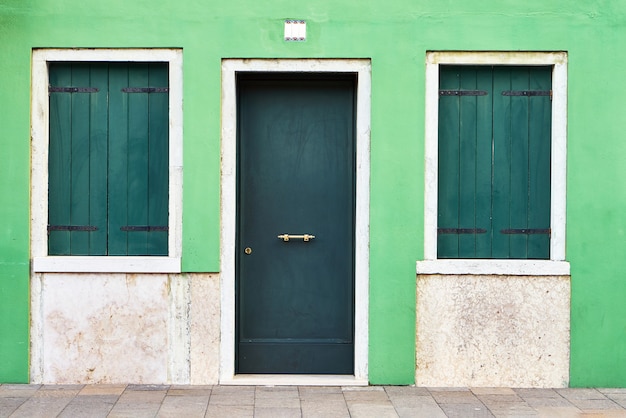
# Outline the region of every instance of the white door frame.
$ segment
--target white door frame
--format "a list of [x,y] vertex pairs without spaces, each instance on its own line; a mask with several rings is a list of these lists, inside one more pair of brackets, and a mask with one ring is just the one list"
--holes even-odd
[[[339,385],[367,385],[368,379],[369,225],[370,138],[371,63],[369,59],[223,59],[222,66],[221,195],[220,268],[221,316],[220,363],[219,384],[232,384]],[[236,222],[236,158],[237,154],[236,75],[239,72],[353,73],[357,76],[356,125],[356,168],[355,271],[355,354],[354,375],[235,375],[235,244]]]

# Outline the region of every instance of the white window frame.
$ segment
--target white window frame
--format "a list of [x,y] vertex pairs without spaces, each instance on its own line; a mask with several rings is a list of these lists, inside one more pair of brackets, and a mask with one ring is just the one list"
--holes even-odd
[[[221,133],[222,153],[221,188],[221,263],[220,267],[221,317],[220,362],[219,383],[225,385],[368,385],[369,265],[369,211],[371,65],[370,59],[222,59],[222,129]],[[313,73],[355,73],[357,78],[356,101],[356,189],[355,249],[354,375],[247,375],[235,374],[235,260],[236,217],[237,107],[236,74],[245,72],[279,73],[284,72]]]
[[[131,273],[176,273],[181,271],[182,235],[182,157],[183,153],[182,114],[182,49],[34,49],[32,54],[31,153],[32,167],[31,176],[31,252],[33,272],[108,272]],[[169,65],[169,185],[168,256],[49,256],[47,235],[48,215],[48,157],[49,135],[49,108],[48,91],[49,79],[48,66],[49,62],[163,62]]]
[[[567,52],[497,52],[433,51],[426,54],[425,154],[425,178],[424,261],[417,261],[417,274],[494,274],[517,275],[570,275],[569,263],[565,261],[566,204],[567,83]],[[552,91],[551,152],[551,219],[550,260],[482,259],[437,259],[438,156],[439,92],[439,65],[513,65],[520,66],[547,65],[552,66]]]

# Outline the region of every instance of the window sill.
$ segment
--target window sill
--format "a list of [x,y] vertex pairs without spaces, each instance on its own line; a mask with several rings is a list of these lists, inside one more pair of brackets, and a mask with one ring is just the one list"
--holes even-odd
[[35,257],[32,261],[32,268],[34,273],[43,272],[72,273],[181,273],[181,257],[121,256],[117,257],[107,256],[49,256],[47,257]]
[[474,259],[449,259],[441,260],[431,260],[417,261],[416,266],[417,275],[500,275],[523,276],[566,276],[570,275],[570,264],[566,261],[544,260],[496,260]]

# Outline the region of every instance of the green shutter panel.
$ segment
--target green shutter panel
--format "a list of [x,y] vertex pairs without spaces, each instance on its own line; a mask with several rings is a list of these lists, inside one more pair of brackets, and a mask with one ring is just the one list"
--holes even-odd
[[50,111],[49,181],[49,255],[102,255],[106,253],[106,147],[107,141],[106,124],[107,78],[104,64],[92,65],[53,63],[50,67],[50,92],[49,97]]
[[550,181],[551,67],[466,67],[442,66],[440,72],[438,254],[438,258],[549,258],[550,198]]
[[168,134],[168,72],[166,64],[50,64],[50,77],[49,225],[49,255],[167,255],[169,139]]

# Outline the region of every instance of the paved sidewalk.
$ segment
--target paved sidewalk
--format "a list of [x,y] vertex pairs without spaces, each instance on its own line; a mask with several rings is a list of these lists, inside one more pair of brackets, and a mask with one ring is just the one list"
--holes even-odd
[[0,417],[133,417],[275,417],[423,417],[432,418],[457,417],[461,418],[486,417],[626,417],[626,389],[527,389],[493,388],[427,388],[395,386],[350,387],[185,386],[167,385],[20,385],[2,384],[0,388]]

